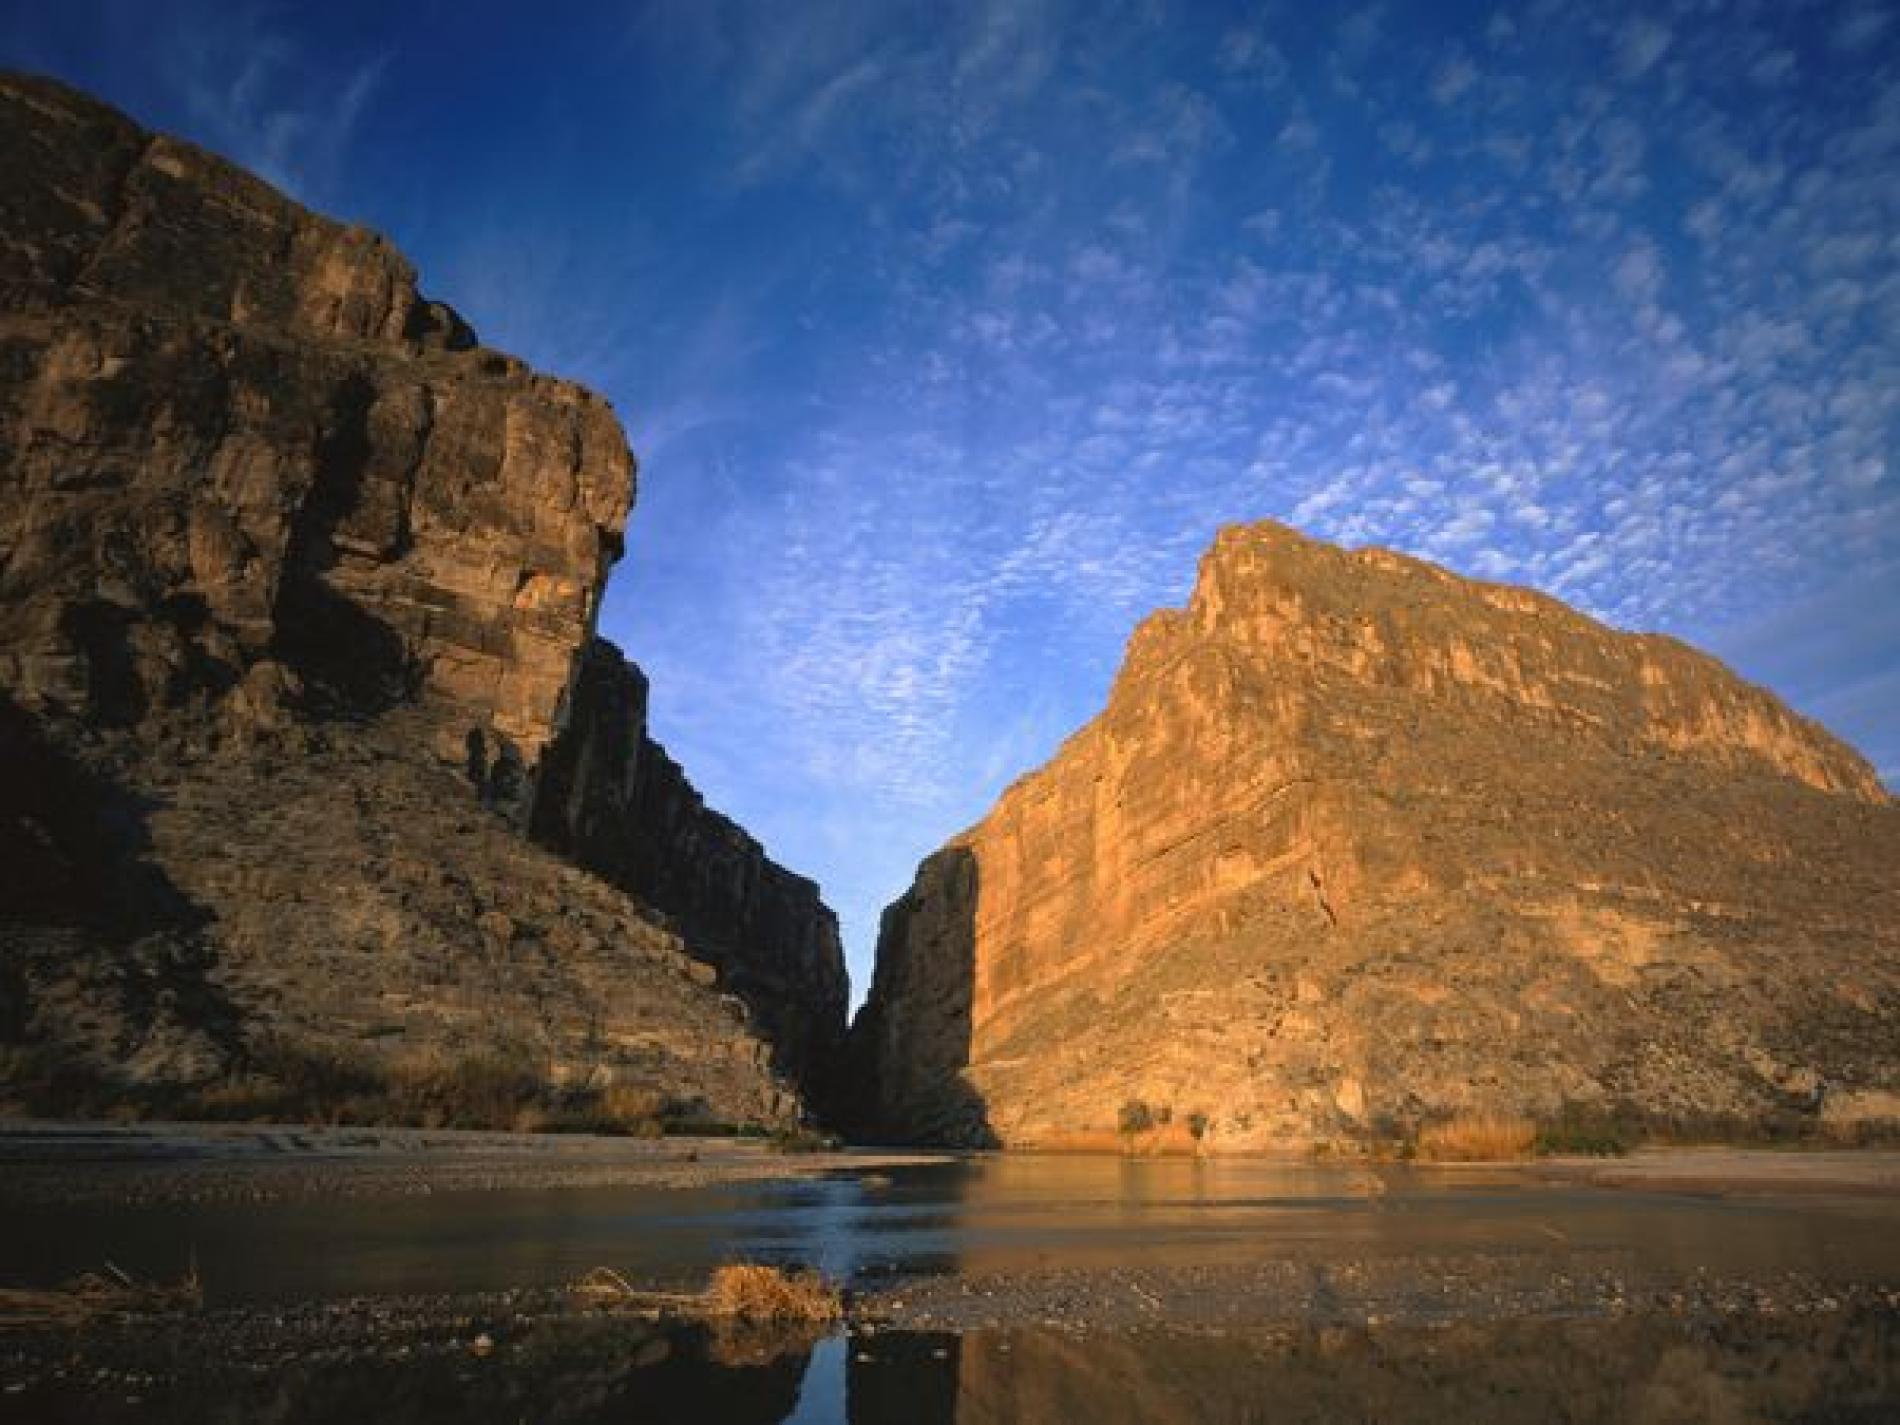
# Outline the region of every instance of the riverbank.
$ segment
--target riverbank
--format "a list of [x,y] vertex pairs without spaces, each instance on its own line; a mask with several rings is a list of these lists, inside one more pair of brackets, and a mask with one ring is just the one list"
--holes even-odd
[[1530,1176],[1555,1183],[1619,1189],[1731,1197],[1790,1195],[1900,1197],[1900,1152],[1892,1149],[1743,1149],[1720,1147],[1642,1149],[1622,1157],[1549,1159],[1525,1165]]
[[677,1189],[871,1171],[944,1160],[945,1155],[908,1151],[782,1149],[760,1139],[677,1137],[650,1139],[604,1136],[291,1125],[142,1123],[134,1125],[0,1121],[0,1203],[93,1203],[104,1206],[144,1203],[245,1201],[260,1202],[421,1196],[441,1193],[619,1187]]
[[[762,1139],[678,1136],[652,1139],[596,1135],[257,1124],[56,1122],[0,1119],[0,1203],[47,1202],[135,1203],[298,1200],[615,1186],[670,1188],[870,1172],[969,1158],[965,1152],[878,1148],[788,1149]],[[1509,1178],[1567,1186],[1719,1196],[1900,1196],[1900,1149],[1643,1148],[1619,1157],[1552,1157],[1521,1162],[1446,1164],[1343,1163],[1372,1194],[1384,1191],[1388,1180],[1437,1174],[1449,1181]],[[1120,1155],[1040,1154],[1003,1154],[1011,1161],[1121,1159]],[[1290,1156],[1177,1160],[1213,1164],[1253,1161],[1304,1165],[1310,1160]]]

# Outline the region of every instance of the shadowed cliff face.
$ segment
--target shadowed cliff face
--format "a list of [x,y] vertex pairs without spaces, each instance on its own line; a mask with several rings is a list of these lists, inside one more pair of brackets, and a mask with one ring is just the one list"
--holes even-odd
[[[1616,633],[1539,594],[1471,582],[1382,550],[1348,553],[1267,524],[1223,533],[1185,610],[1159,613],[1137,629],[1105,710],[953,845],[973,869],[948,877],[928,859],[911,894],[934,906],[927,921],[893,910],[853,1050],[870,1056],[885,1124],[936,1137],[942,1087],[973,1094],[1004,1144],[1112,1143],[1124,1103],[1206,1118],[1206,1148],[1277,1146],[1405,1131],[1439,1117],[1484,1110],[1555,1116],[1567,1105],[1748,1124],[1855,1116],[1896,1088],[1890,1047],[1900,1016],[1900,817],[1864,759],[1772,698],[1674,640]],[[966,923],[970,942],[931,969],[936,925]],[[881,1028],[967,1021],[968,1038]]]
[[646,732],[646,676],[610,643],[596,638],[586,652],[566,726],[550,748],[539,776],[531,827],[534,837],[667,914],[697,955],[718,968],[721,986],[748,1004],[761,1033],[773,1044],[777,1066],[810,1091],[833,1070],[844,1032],[848,989],[835,916],[818,901],[817,886],[768,860],[756,839],[705,804],[679,767]]
[[841,1111],[852,1134],[863,1141],[941,1143],[980,1147],[996,1146],[980,1093],[956,1069],[971,1060],[978,920],[981,895],[978,861],[967,848],[954,843],[926,859],[911,890],[885,910],[881,921],[874,981],[867,1002],[851,1029],[846,1081],[841,1087]]
[[[778,1122],[798,1109],[785,1081],[825,1056],[842,1031],[844,984],[834,919],[811,883],[780,869],[739,829],[707,809],[644,733],[644,715],[579,678],[633,493],[634,460],[602,399],[483,347],[453,311],[420,295],[410,264],[379,235],[322,219],[229,164],[48,81],[0,78],[0,696],[47,756],[70,759],[101,791],[86,806],[143,808],[150,868],[200,911],[193,973],[233,1007],[221,1044],[294,1034],[328,1055],[390,1059],[510,1051],[557,1081],[629,1083],[697,1114]],[[130,984],[106,964],[124,948],[52,906],[13,916],[29,888],[13,884],[0,909],[28,980],[16,1030],[98,1067],[140,1060],[141,1023],[126,995],[61,1027],[51,1009],[73,983]],[[17,781],[0,793],[4,834],[34,845],[57,828]],[[614,881],[577,888],[572,869],[513,833],[534,822],[548,842]],[[541,766],[569,723],[588,754],[564,757],[544,794]]]
[[[190,1077],[213,1071],[238,1051],[241,1019],[226,991],[207,974],[216,957],[205,935],[212,915],[176,885],[154,854],[149,820],[154,807],[48,737],[38,723],[0,691],[0,765],[8,769],[0,799],[0,1045],[31,1045],[58,1024],[102,1020],[118,1027],[111,1049],[138,1058],[145,1073]],[[70,974],[73,959],[87,961],[83,974]]]

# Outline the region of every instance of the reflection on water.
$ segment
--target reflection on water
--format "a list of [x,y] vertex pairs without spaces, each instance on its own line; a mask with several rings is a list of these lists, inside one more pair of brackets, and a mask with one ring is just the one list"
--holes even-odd
[[[868,1361],[854,1354],[847,1378],[852,1425],[929,1418],[975,1425],[1017,1421],[1081,1421],[1088,1425],[1309,1420],[1604,1421],[1667,1420],[1700,1421],[1806,1418],[1886,1418],[1900,1399],[1896,1321],[1885,1317],[1691,1325],[1672,1321],[1470,1323],[1451,1327],[1209,1334],[1069,1335],[1040,1331],[977,1333],[936,1343],[942,1359],[907,1340],[893,1351],[878,1343]],[[905,1401],[930,1400],[924,1414],[905,1411]]]
[[465,1292],[559,1285],[602,1263],[654,1284],[698,1285],[718,1263],[738,1258],[812,1265],[851,1285],[874,1284],[891,1272],[1217,1263],[1248,1256],[1316,1260],[1511,1252],[1608,1251],[1669,1271],[1880,1273],[1900,1281],[1900,1204],[1878,1199],[1839,1202],[1735,1201],[1558,1187],[1501,1174],[1443,1174],[1255,1160],[1135,1160],[1088,1157],[998,1156],[870,1175],[668,1192],[615,1188],[482,1192],[322,1202],[35,1207],[0,1213],[0,1277],[45,1285],[111,1260],[143,1276],[170,1278],[195,1254],[212,1304],[279,1302],[374,1294]]
[[828,1340],[774,1359],[722,1365],[701,1334],[659,1339],[642,1327],[566,1324],[486,1362],[458,1355],[366,1364],[301,1364],[262,1375],[221,1373],[207,1363],[183,1380],[146,1388],[136,1406],[82,1382],[0,1397],[0,1421],[283,1422],[362,1421],[579,1422],[729,1422],[733,1425],[923,1425],[1082,1422],[1086,1425],[1323,1420],[1594,1421],[1888,1420],[1900,1409],[1900,1325],[1891,1309],[1783,1318],[1553,1320],[1195,1334],[1178,1332],[1073,1335],[1040,1330],[944,1335],[890,1333]]
[[[228,1359],[189,1323],[129,1347],[147,1358],[103,1373],[61,1348],[13,1381],[0,1340],[0,1422],[327,1421],[624,1422],[1086,1422],[1380,1419],[1535,1420],[1900,1419],[1900,1313],[1863,1291],[1850,1308],[1809,1312],[1498,1319],[1508,1309],[1481,1295],[1455,1310],[1436,1308],[1434,1274],[1466,1260],[1506,1258],[1530,1278],[1559,1276],[1573,1254],[1613,1253],[1619,1263],[1686,1281],[1701,1272],[1756,1279],[1795,1272],[1810,1282],[1900,1283],[1900,1202],[1888,1199],[1729,1200],[1558,1187],[1516,1177],[1251,1161],[984,1157],[895,1173],[666,1193],[627,1189],[463,1193],[336,1202],[21,1209],[0,1216],[0,1278],[49,1283],[109,1259],[145,1276],[170,1277],[195,1253],[213,1305],[269,1303],[257,1340],[236,1327],[248,1364]],[[790,1342],[616,1320],[499,1321],[500,1344],[477,1357],[446,1328],[410,1349],[375,1333],[368,1358],[270,1334],[283,1302],[560,1285],[603,1263],[644,1281],[698,1286],[718,1263],[737,1258],[811,1264],[858,1288],[900,1273],[1276,1262],[1325,1283],[1337,1264],[1386,1262],[1403,1289],[1375,1328],[1363,1303],[1277,1330],[1171,1330],[1127,1332],[977,1331],[960,1336],[885,1331]]]

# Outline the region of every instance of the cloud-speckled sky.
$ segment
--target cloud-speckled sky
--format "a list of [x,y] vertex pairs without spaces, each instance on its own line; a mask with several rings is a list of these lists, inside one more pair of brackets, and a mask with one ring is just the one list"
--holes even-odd
[[907,884],[912,866],[1097,709],[1135,619],[1186,594],[1197,555],[1221,523],[1274,515],[1327,538],[1400,547],[1476,575],[1537,584],[1622,627],[1666,630],[1709,647],[1848,736],[1900,783],[1900,11],[1881,0],[1680,0],[1643,4],[1220,4],[1178,0],[664,0],[634,5],[268,4],[250,0],[69,0],[0,9],[0,60],[58,75],[260,170],[312,205],[389,231],[489,341],[610,395],[644,464],[639,503],[602,623],[653,674],[655,728],[710,797],[824,887],[842,915],[861,993],[879,907]]

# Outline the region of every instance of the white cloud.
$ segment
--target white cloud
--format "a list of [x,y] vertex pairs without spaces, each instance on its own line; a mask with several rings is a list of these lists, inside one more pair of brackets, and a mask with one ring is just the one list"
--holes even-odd
[[1261,28],[1235,27],[1222,36],[1216,52],[1216,65],[1225,74],[1247,80],[1263,89],[1276,90],[1285,85],[1291,76],[1291,68],[1285,56]]
[[1830,36],[1835,49],[1852,52],[1864,51],[1873,47],[1889,30],[1893,17],[1891,11],[1882,5],[1869,3],[1857,6],[1842,19]]
[[1618,261],[1613,274],[1613,284],[1619,296],[1631,303],[1646,304],[1654,301],[1662,288],[1663,270],[1659,254],[1653,243],[1644,241],[1631,247]]
[[272,10],[237,3],[220,11],[215,23],[184,24],[167,29],[152,57],[179,92],[198,132],[209,145],[306,202],[322,205],[334,201],[360,125],[377,95],[390,61],[386,55],[374,55],[338,69],[328,58],[298,43]]
[[1441,64],[1435,72],[1431,84],[1431,93],[1434,100],[1441,105],[1453,104],[1475,85],[1479,77],[1477,69],[1464,54],[1458,52]]
[[1653,18],[1641,16],[1628,22],[1617,35],[1616,58],[1619,71],[1625,78],[1634,78],[1645,74],[1655,66],[1669,49],[1674,39],[1669,28]]

